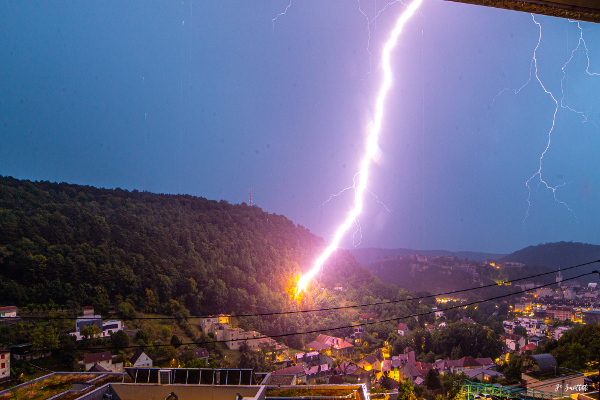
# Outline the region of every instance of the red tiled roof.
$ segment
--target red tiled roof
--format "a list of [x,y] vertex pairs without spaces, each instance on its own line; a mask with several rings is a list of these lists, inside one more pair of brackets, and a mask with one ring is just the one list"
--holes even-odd
[[105,351],[105,352],[90,354],[85,354],[84,357],[84,363],[86,364],[97,363],[103,361],[112,360],[111,352],[109,351]]
[[13,310],[17,310],[17,307],[15,306],[7,306],[3,307],[0,307],[0,311],[6,311]]
[[345,341],[340,339],[340,341],[335,343],[333,346],[334,349],[343,349],[353,347],[355,346]]
[[530,343],[520,348],[521,351],[526,351],[533,350],[537,347],[534,343]]
[[477,367],[481,367],[481,364],[474,359],[474,358],[470,356],[466,356],[459,360],[460,362],[459,366],[462,367],[466,368]]
[[481,364],[483,366],[495,364],[491,358],[476,358],[475,360]]
[[82,307],[82,310],[88,310],[92,309],[93,311],[94,307],[92,306],[86,306]]
[[446,362],[448,367],[457,367],[461,366],[461,361],[459,360],[447,360]]
[[407,327],[407,324],[403,323],[399,323],[398,328],[398,330],[404,331]]
[[209,352],[204,348],[201,348],[197,349],[193,349],[194,356],[197,358],[204,358],[209,356]]
[[313,349],[318,351],[323,350],[325,350],[331,347],[330,345],[321,342],[315,341],[313,341],[307,345],[308,348]]

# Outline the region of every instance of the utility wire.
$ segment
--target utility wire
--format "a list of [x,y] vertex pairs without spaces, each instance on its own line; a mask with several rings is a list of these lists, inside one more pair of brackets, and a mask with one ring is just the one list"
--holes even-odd
[[[360,323],[355,325],[349,325],[331,328],[326,328],[300,332],[294,332],[267,336],[265,335],[247,339],[236,339],[212,341],[192,342],[182,342],[179,346],[192,345],[202,345],[218,343],[224,343],[265,338],[279,338],[300,335],[313,334],[345,329],[350,329],[359,326],[365,326],[402,320],[410,318],[423,316],[442,311],[442,312],[465,307],[520,294],[557,284],[557,281],[552,283],[539,286],[536,288],[526,289],[512,293],[497,296],[482,300],[475,301],[465,304],[456,305],[440,310],[423,312],[400,317],[396,317],[382,320]],[[95,347],[89,350],[114,350],[125,349],[173,346],[170,344],[149,344],[147,345],[117,346],[107,347]],[[574,280],[592,274],[600,274],[600,272],[596,270],[591,272],[579,275],[571,278],[563,279],[563,281]],[[61,349],[37,349],[33,351],[55,351]]]
[[[233,315],[227,315],[230,317],[234,317],[238,318],[245,317],[274,316],[280,315],[309,313],[325,311],[331,311],[389,304],[420,300],[434,297],[443,296],[499,286],[501,284],[495,283],[477,287],[464,289],[441,293],[390,301],[385,301],[363,304],[324,308],[320,309],[300,310],[260,313]],[[561,269],[506,281],[502,281],[502,285],[508,284],[519,281],[538,277],[564,271],[589,265],[600,261],[597,260]],[[207,316],[200,316],[178,317],[174,316],[156,317],[141,317],[127,318],[131,320],[170,320],[214,318],[214,314]],[[19,318],[28,319],[51,320],[55,319],[74,320],[83,317],[62,317],[40,316],[33,316],[29,317],[16,317]]]

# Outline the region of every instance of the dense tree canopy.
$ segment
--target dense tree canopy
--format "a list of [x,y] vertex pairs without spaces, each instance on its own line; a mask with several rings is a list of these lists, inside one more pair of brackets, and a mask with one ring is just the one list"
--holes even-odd
[[[62,183],[20,181],[9,177],[0,178],[0,304],[35,307],[59,304],[73,309],[78,305],[93,305],[101,314],[115,307],[126,317],[134,317],[136,309],[173,315],[188,315],[260,313],[293,309],[300,306],[288,295],[295,279],[308,269],[326,245],[325,241],[281,215],[270,214],[255,206],[229,204],[186,195],[167,195],[117,189],[105,189]],[[396,299],[404,295],[397,287],[384,284],[358,265],[348,251],[338,250],[326,265],[322,274],[300,307],[322,308],[348,301]],[[244,320],[244,326],[268,334],[296,331],[309,327],[332,327],[349,324],[349,315],[342,313],[322,313],[310,315],[296,315]],[[378,311],[387,314],[411,311],[409,306],[395,310],[382,308]],[[344,288],[342,301],[339,292],[332,289],[338,285]],[[301,345],[305,338],[296,338],[296,345]]]

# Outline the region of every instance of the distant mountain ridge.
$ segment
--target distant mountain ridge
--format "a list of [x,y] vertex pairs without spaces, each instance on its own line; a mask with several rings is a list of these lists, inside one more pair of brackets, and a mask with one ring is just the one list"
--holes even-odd
[[[510,280],[525,277],[600,260],[600,246],[590,244],[566,242],[560,242],[528,247],[506,256],[473,252],[419,251],[407,249],[356,249],[351,251],[356,260],[384,282],[391,283],[409,290],[437,293],[463,289],[491,283],[498,280]],[[599,264],[594,263],[562,272],[565,279],[589,273],[600,268]],[[493,260],[522,263],[524,267],[506,267],[499,270],[480,261]],[[556,275],[552,273],[535,279],[539,283],[552,283]],[[598,281],[598,275],[590,274],[577,279],[582,283]],[[450,257],[445,260],[431,260],[437,256]],[[416,253],[426,257],[413,257]]]
[[504,257],[509,257],[505,254],[483,253],[479,252],[465,251],[452,252],[445,250],[416,250],[403,248],[393,249],[371,248],[357,248],[350,250],[350,252],[361,266],[366,267],[366,265],[381,259],[387,258],[408,257],[417,254],[423,255],[427,257],[441,256],[456,257],[460,259],[467,259],[473,261],[498,260]]
[[[523,263],[529,265],[533,265],[544,266],[553,269],[565,268],[598,260],[600,260],[600,245],[596,245],[576,242],[558,242],[535,245],[517,251],[500,259],[500,261],[510,261]],[[571,270],[564,273],[565,278],[571,277],[596,270],[600,269],[600,264],[592,264],[587,266]]]

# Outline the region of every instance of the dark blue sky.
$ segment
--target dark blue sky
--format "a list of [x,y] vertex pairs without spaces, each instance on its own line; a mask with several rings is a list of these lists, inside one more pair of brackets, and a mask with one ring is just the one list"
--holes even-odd
[[[0,174],[31,180],[45,180],[166,193],[186,193],[233,203],[248,202],[248,189],[252,186],[254,203],[267,211],[282,214],[328,240],[348,211],[352,197],[350,190],[322,205],[332,195],[353,184],[380,80],[379,57],[390,28],[405,6],[396,2],[381,11],[389,1],[348,1],[294,0],[287,10],[288,0],[164,2],[141,1],[71,2],[4,1],[0,3]],[[408,24],[393,55],[395,81],[389,98],[381,140],[382,159],[373,168],[371,190],[388,209],[371,197],[361,221],[363,246],[511,252],[529,245],[562,240],[600,244],[600,157],[600,77],[589,73],[600,72],[600,25],[536,16],[543,36],[536,53],[539,79],[559,103],[550,147],[544,156],[542,178],[556,189],[557,201],[537,176],[526,183],[537,171],[552,125],[555,103],[536,78],[531,62],[540,32],[530,14],[433,0],[426,0],[417,15]],[[577,48],[581,26],[587,48]],[[343,246],[352,247],[351,234]]]

